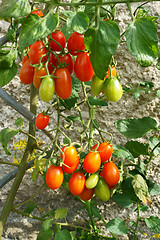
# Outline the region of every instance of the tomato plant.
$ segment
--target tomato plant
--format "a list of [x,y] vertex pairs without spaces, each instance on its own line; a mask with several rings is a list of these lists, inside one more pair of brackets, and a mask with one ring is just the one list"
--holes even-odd
[[35,123],[37,128],[39,129],[43,129],[48,125],[49,121],[49,116],[42,113],[39,113],[37,117],[36,116],[36,120]]
[[50,76],[46,76],[42,79],[39,89],[39,95],[41,99],[42,100],[46,102],[50,101],[52,98],[54,94],[55,90],[55,84],[53,78],[50,77]]
[[84,161],[83,166],[86,172],[89,173],[94,173],[99,170],[101,163],[101,158],[99,153],[97,152],[89,152],[85,158]]
[[48,169],[45,177],[46,183],[49,188],[53,190],[58,188],[62,185],[64,177],[64,176],[63,172],[60,166],[57,166],[51,165]]
[[85,177],[83,173],[79,172],[75,172],[75,174],[74,172],[70,178],[69,183],[69,188],[70,192],[74,195],[79,195],[84,191],[85,187]]
[[116,165],[112,162],[108,162],[104,164],[103,169],[103,176],[106,182],[109,186],[113,186],[117,184],[118,183],[120,178],[120,174],[118,169]]
[[86,201],[90,200],[93,196],[94,192],[94,191],[93,187],[92,189],[89,189],[85,187],[83,191],[79,196],[81,200]]
[[48,55],[47,57],[47,52],[48,52],[46,48],[45,47],[44,43],[41,41],[39,40],[35,42],[30,48],[28,53],[31,64],[38,64],[41,58],[41,62],[43,62],[47,61]]
[[100,199],[104,201],[108,201],[110,198],[110,192],[109,188],[107,184],[103,178],[100,178],[97,185],[96,186],[94,190],[96,196]]
[[80,52],[85,50],[84,39],[84,35],[82,34],[77,33],[79,32],[74,32],[69,38],[68,40],[67,47],[68,50],[71,55],[75,56],[79,54]]
[[[61,31],[57,30],[51,34],[51,38],[54,39],[56,42],[53,41],[54,40],[50,40],[50,46],[52,50],[57,51],[61,51],[61,47],[64,48],[66,44],[66,40],[64,35]],[[60,46],[58,45],[59,43],[60,44]],[[57,43],[58,41],[58,43],[57,45],[56,41]]]
[[40,68],[42,69],[36,68],[35,68],[33,80],[33,84],[35,87],[35,88],[39,89],[41,82],[42,76],[43,78],[46,74],[47,76],[47,72],[45,67]]
[[[99,145],[97,149],[98,153],[99,152],[101,159],[102,162],[104,162],[110,159],[112,155],[113,151],[113,149],[112,145],[106,142],[104,142],[100,144]],[[97,144],[95,145],[90,149],[92,150],[96,148],[97,146]]]
[[25,84],[31,84],[33,81],[34,73],[34,69],[31,65],[31,63],[29,59],[27,60],[26,60],[24,64],[22,66],[20,70],[19,75],[21,82]]
[[107,99],[108,100],[114,102],[115,102],[119,101],[122,96],[123,92],[122,87],[118,79],[116,78],[118,77],[110,77],[106,79],[104,85],[104,93]]

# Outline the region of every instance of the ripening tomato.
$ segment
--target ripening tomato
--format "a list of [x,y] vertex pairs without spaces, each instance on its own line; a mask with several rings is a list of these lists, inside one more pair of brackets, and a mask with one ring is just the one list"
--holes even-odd
[[[100,146],[97,148],[97,150],[99,153],[101,157],[101,161],[104,162],[108,160],[109,160],[112,155],[113,151],[113,149],[112,145],[106,142],[104,142],[98,145]],[[97,146],[97,144],[96,144],[90,149],[92,150],[96,148]]]
[[[71,167],[74,165],[78,165],[77,164],[79,161],[79,159],[76,148],[74,146],[70,146],[68,147],[64,147],[63,146],[62,151],[64,154],[64,159],[63,163],[68,166]],[[61,160],[63,160],[63,155],[61,152]]]
[[49,116],[42,113],[39,113],[37,117],[36,116],[36,120],[35,123],[37,128],[39,129],[43,129],[48,125],[49,121]]
[[97,152],[89,152],[86,156],[84,160],[83,166],[85,171],[88,173],[95,173],[100,168],[101,162],[100,154]]
[[74,165],[70,167],[69,166],[65,166],[63,163],[62,167],[64,172],[68,174],[70,174],[74,172],[78,167],[79,163],[79,159],[78,157],[77,163]]
[[109,67],[105,77],[105,79],[111,76],[116,76],[117,75],[116,68],[112,66],[111,67],[111,74],[110,71],[110,67]]
[[106,182],[109,186],[113,186],[117,184],[118,183],[120,178],[120,174],[118,169],[116,165],[112,162],[108,162],[104,164],[103,169],[103,176]]
[[[57,51],[61,51],[61,48],[62,47],[63,48],[64,48],[66,44],[66,40],[64,35],[61,31],[57,30],[51,34],[52,39],[54,39],[56,41],[55,43],[54,41],[52,40],[50,42],[50,46],[52,50]],[[61,47],[59,45],[58,47],[58,44],[56,43],[57,42],[61,45]]]
[[81,52],[77,57],[75,62],[74,65],[74,71],[76,76],[80,81],[85,82],[89,81],[93,76],[94,75],[94,71],[92,67],[88,53],[84,52]]
[[118,79],[116,78],[118,77],[109,77],[105,80],[104,87],[104,94],[107,99],[108,100],[112,102],[116,102],[119,101],[122,96],[123,92],[123,91],[122,87]]
[[33,80],[33,85],[38,89],[39,89],[41,82],[42,76],[43,78],[46,74],[47,76],[47,72],[45,67],[40,68],[42,69],[35,68]]
[[51,100],[54,94],[55,90],[55,84],[53,79],[49,76],[46,76],[42,79],[39,90],[39,95],[42,101],[43,101],[47,102]]
[[110,198],[110,192],[109,188],[107,184],[103,178],[100,178],[97,185],[96,186],[94,190],[96,196],[100,199],[104,201],[108,201]]
[[82,51],[85,50],[84,39],[84,35],[82,34],[76,33],[78,32],[74,32],[69,38],[68,40],[67,47],[68,50],[70,54],[75,56],[79,54],[81,50]]
[[89,189],[85,187],[83,191],[79,196],[81,200],[86,201],[90,200],[92,197],[94,193],[94,189],[92,188],[93,189]]
[[94,188],[97,184],[99,179],[99,175],[97,173],[93,173],[95,174],[90,175],[86,181],[86,186],[89,190],[90,189]]
[[58,96],[63,99],[66,99],[70,97],[72,90],[72,82],[70,74],[67,68],[59,68],[58,70],[57,68],[55,72],[54,73],[55,78],[56,76],[55,81],[55,90]]
[[[38,64],[40,59],[41,59],[41,62],[43,62],[47,61],[48,57],[47,54],[48,52],[46,48],[45,47],[44,43],[41,41],[39,40],[35,42],[30,48],[28,53],[30,61],[31,61],[31,64]],[[43,57],[41,56],[44,55]]]
[[61,63],[64,63],[68,66],[64,66],[69,70],[70,75],[71,74],[73,73],[73,61],[71,56],[69,53],[64,55],[62,56],[63,55],[59,55],[59,58]]
[[103,90],[104,80],[99,79],[95,74],[91,80],[91,92],[93,96],[95,96],[99,95],[102,91]]
[[51,189],[53,190],[58,188],[62,185],[64,177],[63,171],[62,170],[60,166],[56,166],[52,165],[48,168],[45,179],[46,181],[47,186]]
[[27,54],[23,56],[22,61],[22,65],[29,59],[28,54]]
[[22,65],[22,66],[20,70],[19,75],[21,82],[23,82],[25,84],[31,84],[33,81],[34,71],[34,67],[33,67],[30,65],[31,63],[29,59]]
[[74,195],[80,195],[83,191],[85,187],[85,177],[83,173],[79,172],[75,172],[75,174],[74,172],[70,178],[69,183],[69,188],[70,192]]
[[35,14],[39,16],[40,17],[44,16],[43,15],[42,11],[37,8],[35,9],[37,10],[33,10],[30,14]]

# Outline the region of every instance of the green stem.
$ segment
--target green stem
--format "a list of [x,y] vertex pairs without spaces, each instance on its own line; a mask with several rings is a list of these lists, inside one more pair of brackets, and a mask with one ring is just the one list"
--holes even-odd
[[84,203],[84,204],[88,212],[89,217],[91,221],[92,226],[95,233],[97,232],[96,229],[95,223],[93,217],[91,209],[91,201],[90,200],[85,202]]
[[135,18],[135,17],[132,11],[131,7],[131,3],[130,2],[126,2],[126,4],[128,8],[131,15],[133,22]]
[[11,166],[19,167],[19,164],[6,161],[1,160],[3,161],[1,161],[0,159],[0,164],[13,165]]
[[140,212],[139,207],[139,203],[137,203],[137,219],[135,229],[133,234],[134,234],[133,240],[134,240],[136,236],[136,232],[138,227],[139,221],[139,214]]
[[150,154],[150,157],[148,162],[147,163],[146,169],[145,172],[146,174],[149,166],[149,165],[153,158],[153,153],[156,148],[160,146],[160,142],[157,144],[156,145],[152,150]]

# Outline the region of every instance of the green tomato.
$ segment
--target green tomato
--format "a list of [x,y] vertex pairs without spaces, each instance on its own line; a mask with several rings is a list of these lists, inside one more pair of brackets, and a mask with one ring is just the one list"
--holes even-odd
[[117,102],[122,96],[123,90],[122,92],[122,87],[118,79],[116,78],[118,77],[110,77],[106,79],[104,85],[104,95],[106,96],[107,100],[111,101],[112,102]]
[[104,201],[108,201],[110,198],[110,192],[109,188],[107,184],[103,178],[100,178],[97,185],[96,184],[95,191],[95,195],[100,199]]
[[97,184],[99,179],[99,175],[95,173],[91,175],[90,175],[86,181],[86,188],[91,189],[95,187],[96,187]]
[[49,76],[47,76],[43,78],[41,84],[40,83],[39,93],[41,100],[47,102],[51,100],[54,94],[55,90],[55,85],[54,80]]
[[104,80],[99,79],[95,74],[91,80],[91,92],[93,96],[97,96],[98,95],[102,92],[104,84]]

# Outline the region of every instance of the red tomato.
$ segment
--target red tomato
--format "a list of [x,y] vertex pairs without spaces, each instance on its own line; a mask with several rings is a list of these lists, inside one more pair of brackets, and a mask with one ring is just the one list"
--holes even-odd
[[60,166],[56,166],[52,165],[48,168],[45,179],[46,181],[47,186],[51,189],[53,190],[58,188],[62,185],[64,177],[63,171],[62,170]]
[[61,51],[61,50],[60,45],[59,47],[57,43],[55,43],[58,42],[61,46],[63,48],[64,48],[66,44],[66,40],[64,35],[61,31],[57,30],[56,31],[52,33],[51,37],[53,38],[51,39],[53,39],[57,42],[54,42],[53,40],[50,41],[50,46],[52,50],[57,51]]
[[112,162],[108,162],[104,164],[103,169],[103,175],[106,182],[110,187],[116,185],[118,182],[120,178],[120,174],[118,169],[116,165]]
[[35,11],[34,9],[30,14],[35,14],[39,16],[40,17],[44,16],[43,15],[42,11],[40,9],[39,11],[37,7]]
[[48,51],[47,50],[45,47],[45,46],[43,42],[38,40],[38,41],[35,42],[30,48],[28,53],[30,61],[31,61],[31,64],[38,64],[41,57],[42,57],[41,62],[47,61],[48,57],[49,56],[45,55],[43,58],[42,55],[46,54],[47,54]]
[[43,129],[48,125],[49,121],[49,116],[47,115],[42,114],[44,113],[39,113],[37,117],[36,116],[36,120],[35,123],[37,128],[39,129]]
[[[68,166],[71,167],[75,165],[77,165],[78,161],[79,163],[79,158],[75,147],[74,146],[70,146],[68,147],[64,147],[63,146],[62,151],[64,154],[64,159],[63,163]],[[63,155],[61,152],[61,160],[63,159]]]
[[94,71],[91,64],[89,56],[86,52],[82,52],[77,56],[74,66],[74,70],[75,74],[80,81],[85,82],[89,81],[93,76],[94,75]]
[[29,58],[22,66],[20,70],[19,75],[21,82],[23,82],[25,84],[31,84],[33,81],[34,71],[34,67],[31,66],[30,63],[31,65]]
[[52,74],[53,70],[57,67],[58,63],[58,60],[54,54],[50,53],[49,57],[48,68],[50,74]]
[[86,201],[90,200],[92,197],[94,193],[94,188],[90,189],[89,189],[85,187],[83,191],[79,196],[81,200]]
[[97,152],[89,152],[85,158],[84,161],[83,165],[84,169],[87,173],[93,173],[97,171],[98,171],[99,167],[100,169],[101,161],[100,154]]
[[83,173],[79,172],[74,172],[76,173],[73,173],[69,181],[69,188],[70,192],[74,195],[80,195],[83,191],[85,187],[85,177]]
[[23,56],[22,61],[22,66],[29,58],[27,54]]
[[42,69],[35,68],[33,80],[33,84],[38,90],[39,88],[41,83],[41,79],[43,78],[40,78],[48,74],[47,73],[47,72],[45,67],[40,68]]
[[70,97],[72,90],[72,82],[70,74],[67,68],[59,68],[58,70],[57,68],[54,74],[54,76],[57,78],[54,78],[55,82],[55,90],[58,96],[63,99],[66,99]]
[[75,32],[69,37],[67,45],[67,48],[71,55],[75,55],[74,56],[79,54],[81,50],[82,51],[85,50],[84,39],[84,35],[82,34],[80,34],[76,32]]
[[64,172],[68,174],[70,174],[74,172],[78,167],[79,163],[79,159],[78,157],[77,163],[74,165],[70,167],[68,165],[68,167],[63,164],[62,167]]
[[109,67],[105,77],[105,79],[111,76],[111,74],[112,72],[112,76],[116,76],[117,75],[116,68],[111,66],[111,73],[110,72],[110,67]]
[[59,58],[61,63],[65,63],[67,66],[66,67],[69,71],[70,74],[74,73],[73,72],[73,61],[71,56],[68,52],[68,54],[66,54],[63,56],[60,55]]
[[[110,143],[104,142],[100,144],[97,150],[99,153],[101,157],[101,161],[104,162],[108,160],[110,160],[108,159],[112,156],[113,150],[113,149],[112,145],[108,144]],[[92,150],[96,148],[97,145],[98,144],[94,145],[91,149]]]

